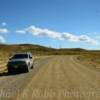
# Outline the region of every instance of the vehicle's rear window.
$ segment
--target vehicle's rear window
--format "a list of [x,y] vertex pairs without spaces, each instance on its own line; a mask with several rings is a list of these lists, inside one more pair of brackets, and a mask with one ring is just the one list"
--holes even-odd
[[26,54],[17,54],[12,57],[13,59],[17,59],[28,58],[28,55]]

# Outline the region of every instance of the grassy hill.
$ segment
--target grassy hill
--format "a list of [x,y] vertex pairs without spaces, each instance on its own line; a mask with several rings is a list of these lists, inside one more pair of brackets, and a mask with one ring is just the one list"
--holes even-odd
[[28,44],[21,44],[17,45],[19,44],[15,45],[5,45],[1,44],[0,47],[0,53],[9,54],[11,54],[17,52],[31,52],[35,55],[60,55],[73,54],[77,54],[86,52],[87,50],[82,49],[80,48],[66,49],[67,48],[60,49],[56,49],[42,46],[38,45]]

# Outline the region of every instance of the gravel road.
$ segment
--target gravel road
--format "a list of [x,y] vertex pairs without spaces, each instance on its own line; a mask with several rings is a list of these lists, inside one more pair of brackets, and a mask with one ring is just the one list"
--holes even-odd
[[0,100],[100,100],[100,72],[94,70],[84,65],[75,58],[75,56],[50,56],[52,57],[43,58],[39,60],[36,60],[34,64],[35,65],[35,69],[28,73],[17,74],[15,75],[9,75],[5,74],[0,77]]

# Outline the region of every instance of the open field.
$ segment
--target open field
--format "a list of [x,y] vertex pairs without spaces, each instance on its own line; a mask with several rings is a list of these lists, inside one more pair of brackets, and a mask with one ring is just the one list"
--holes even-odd
[[[35,49],[32,45],[32,47],[15,46],[12,47],[2,46],[1,45],[2,49],[0,49],[0,100],[100,100],[100,69],[99,71],[100,65],[100,53],[91,51],[93,52],[86,51],[82,49],[72,49],[68,50],[60,49],[56,50],[56,49],[47,48],[43,47],[44,48],[35,46]],[[13,53],[18,52],[27,51],[27,50],[32,52],[35,60],[34,59],[34,64],[35,68],[29,73],[24,73],[13,75],[8,75],[6,68],[6,66],[8,59]]]
[[79,56],[78,59],[81,60],[81,61],[86,63],[90,65],[88,66],[92,66],[96,68],[99,68],[100,64],[100,51],[91,51],[83,49],[77,48],[68,49],[66,48],[60,49],[56,49],[48,47],[40,46],[40,45],[24,44],[21,44],[17,45],[0,45],[0,66],[1,64],[0,68],[0,72],[5,66],[5,65],[7,62],[10,56],[11,57],[14,53],[19,52],[28,52],[26,51],[32,52],[34,57],[37,58],[38,56],[38,58],[40,57],[54,55],[77,55]]
[[46,47],[38,45],[27,44],[11,45],[2,45],[4,44],[0,45],[0,73],[5,72],[6,70],[6,65],[9,59],[9,57],[11,57],[14,53],[19,52],[32,52],[35,59],[37,59],[42,58],[46,56],[57,55],[77,55],[78,60],[79,60],[84,63],[88,65],[86,66],[88,66],[94,69],[99,70],[100,68],[100,51],[92,51],[79,48],[72,48],[68,49],[66,48],[60,49],[56,49],[48,47]]
[[25,44],[13,45],[5,45],[1,44],[0,47],[0,73],[1,73],[5,71],[6,71],[6,65],[9,59],[9,57],[11,57],[14,53],[19,52],[28,52],[26,51],[31,52],[32,52],[35,59],[36,58],[37,59],[44,56],[57,55],[71,55],[75,54],[75,55],[80,53],[85,51],[82,49],[77,49],[79,48],[75,49],[56,49],[42,46],[38,45]]

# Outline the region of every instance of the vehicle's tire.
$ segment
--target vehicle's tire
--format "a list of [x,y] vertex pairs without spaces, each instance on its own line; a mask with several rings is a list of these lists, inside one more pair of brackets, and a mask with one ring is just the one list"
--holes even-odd
[[26,68],[24,70],[25,73],[29,72],[29,67],[27,65]]
[[31,68],[32,70],[34,67],[34,65],[32,65]]
[[15,72],[10,68],[8,68],[8,74],[11,74]]

